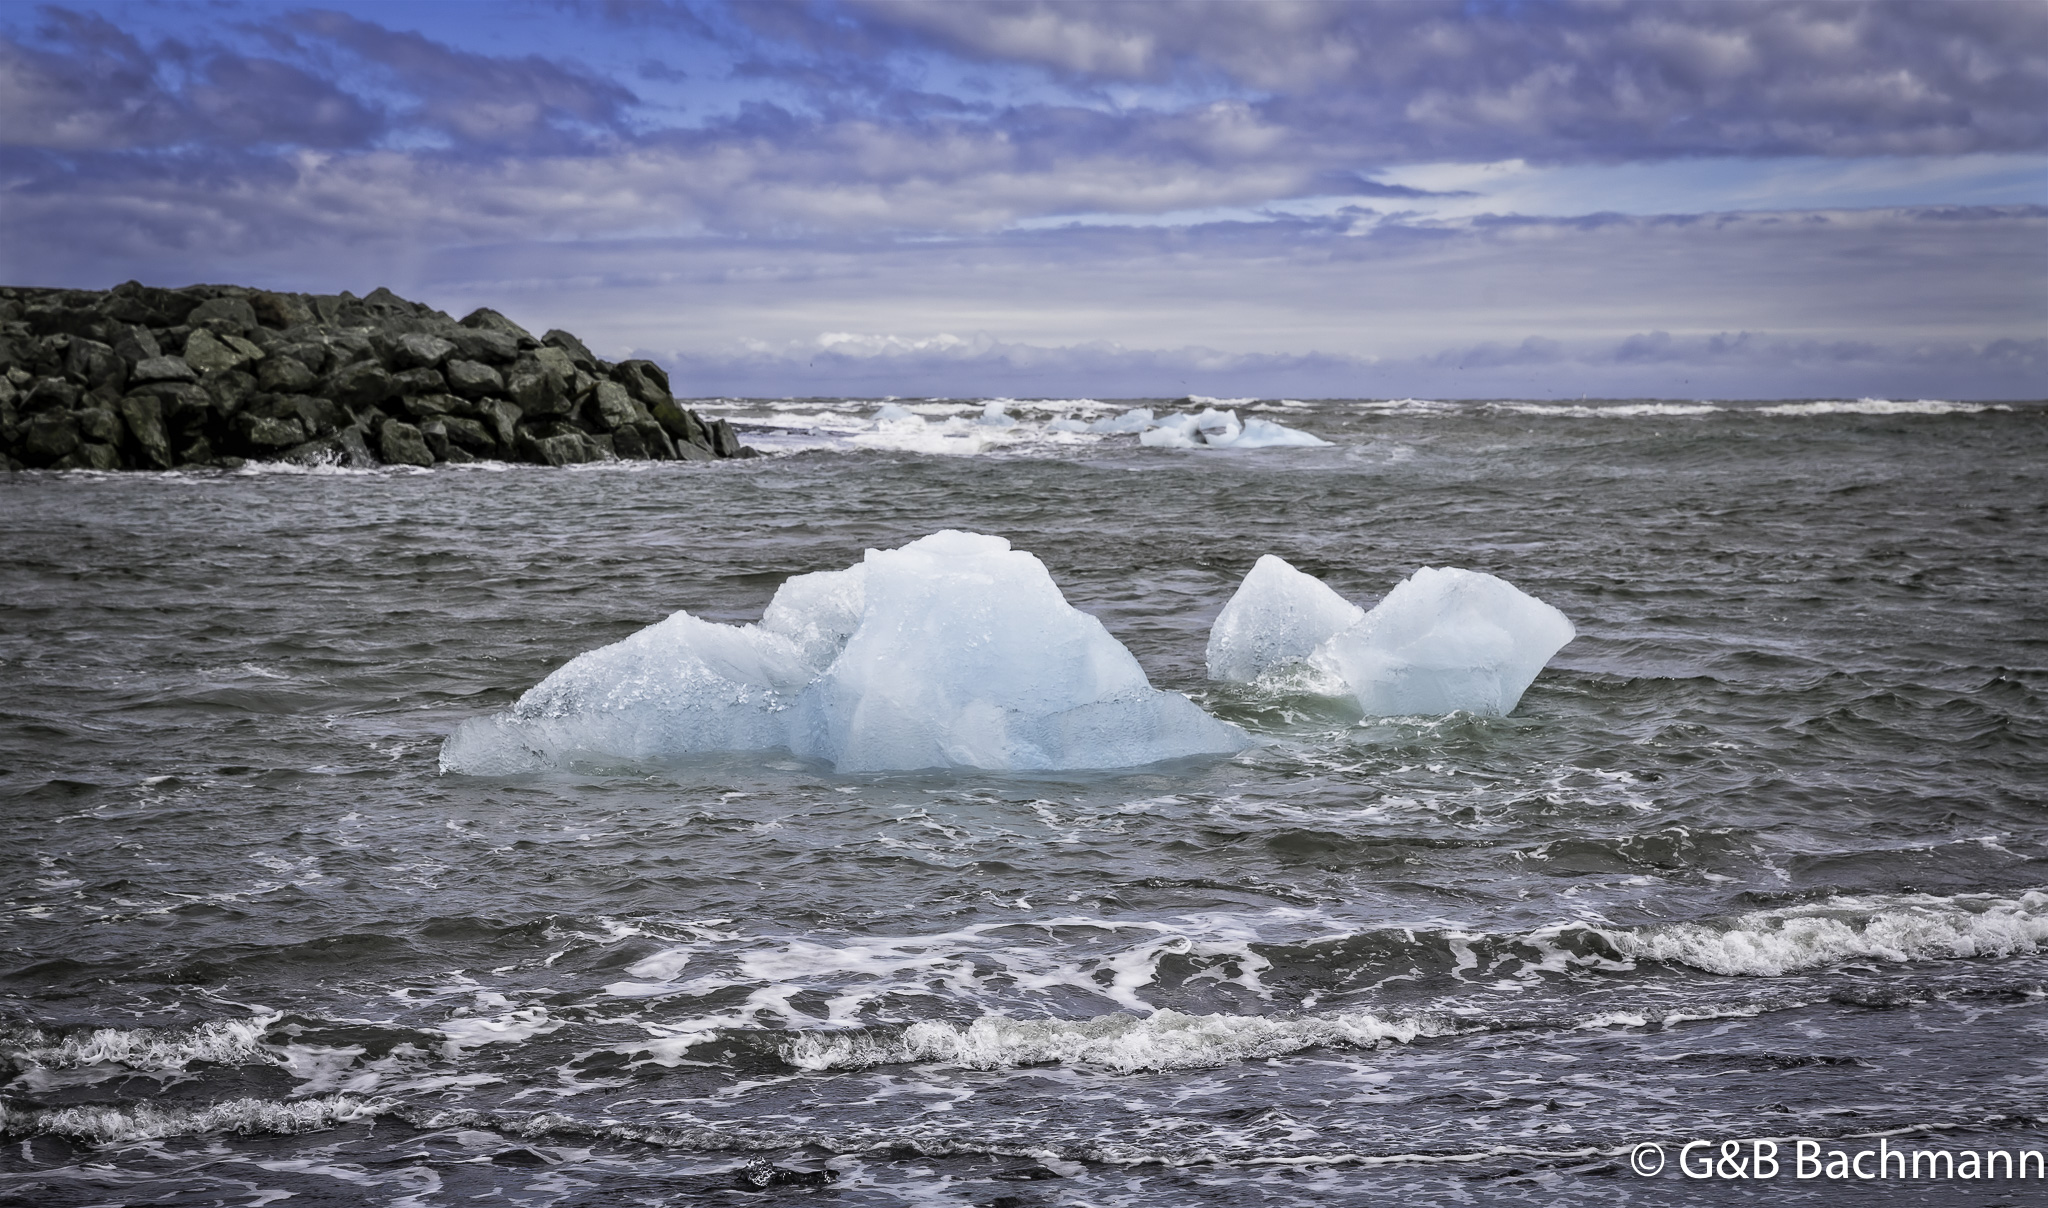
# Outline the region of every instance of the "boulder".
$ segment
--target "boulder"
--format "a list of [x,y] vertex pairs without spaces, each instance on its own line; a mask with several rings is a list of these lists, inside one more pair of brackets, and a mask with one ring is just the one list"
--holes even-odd
[[421,333],[409,333],[397,337],[391,344],[389,352],[389,364],[396,370],[434,369],[456,351],[456,344],[437,336]]
[[741,446],[735,431],[726,419],[717,419],[710,424],[713,451],[721,458],[733,458],[741,455]]
[[68,411],[78,406],[85,394],[76,383],[63,378],[47,377],[37,381],[18,404],[22,412],[31,414],[61,410]]
[[528,368],[515,370],[506,383],[507,391],[525,418],[530,420],[550,418],[567,415],[571,409],[571,401],[561,379],[536,364],[530,364]]
[[50,468],[62,470],[84,469],[106,471],[118,470],[124,467],[117,449],[103,443],[87,441],[82,443],[74,450],[53,464]]
[[274,452],[303,444],[310,436],[301,422],[295,418],[278,418],[247,412],[236,417],[236,431],[244,444],[261,452]]
[[621,362],[613,367],[611,375],[613,380],[626,388],[630,395],[652,410],[662,403],[673,399],[666,371],[652,361],[636,359]]
[[130,385],[164,382],[194,382],[198,376],[193,369],[181,356],[158,356],[141,360],[131,370],[128,376]]
[[442,417],[439,421],[451,446],[479,456],[494,455],[498,450],[498,442],[484,424],[476,420],[451,415]]
[[496,365],[508,365],[517,358],[522,348],[521,340],[513,334],[494,329],[480,329],[458,328],[447,335],[456,348],[456,354],[465,359]]
[[499,332],[512,336],[523,344],[534,339],[529,332],[499,312],[489,308],[478,308],[459,321],[461,327],[477,330]]
[[313,310],[302,297],[292,294],[262,291],[251,294],[247,299],[260,324],[265,327],[283,330],[313,323],[315,319]]
[[354,469],[372,468],[380,463],[365,443],[362,428],[351,426],[342,429],[329,436],[315,439],[290,449],[280,456],[280,460],[307,465],[331,465]]
[[651,407],[651,415],[678,444],[691,444],[709,450],[711,446],[710,434],[697,416],[669,399]]
[[128,395],[119,402],[118,409],[139,456],[139,462],[154,469],[169,469],[172,463],[170,446],[163,419],[162,403],[149,395]]
[[517,425],[521,417],[520,409],[513,403],[503,399],[486,399],[473,404],[472,411],[477,420],[488,428],[500,449],[509,453],[518,450]]
[[74,381],[89,388],[110,384],[118,391],[126,385],[127,365],[108,344],[88,339],[76,338],[71,340],[67,351],[65,372]]
[[394,393],[401,396],[436,395],[446,393],[446,382],[438,371],[428,368],[413,368],[392,375]]
[[124,327],[114,339],[113,350],[130,368],[142,361],[161,356],[162,352],[156,339],[147,327]]
[[384,424],[379,434],[379,453],[384,463],[397,465],[432,466],[434,458],[419,428],[405,422],[391,421]]
[[259,388],[276,393],[304,393],[315,389],[319,381],[317,375],[294,356],[281,354],[266,357],[259,365],[256,372]]
[[597,359],[576,335],[554,328],[541,337],[541,344],[560,350],[568,356],[576,368],[593,374],[597,372]]
[[497,370],[479,361],[463,359],[450,359],[442,370],[450,389],[461,396],[472,398],[503,394],[505,390],[504,380]]
[[76,450],[82,442],[78,423],[69,411],[53,411],[33,416],[28,425],[28,429],[19,451],[24,461],[31,465],[49,466]]
[[[199,328],[192,332],[186,343],[182,358],[189,367],[203,376],[209,376],[240,368],[261,356],[261,352],[236,336],[234,345],[205,328]],[[235,345],[246,345],[247,351]]]
[[605,381],[594,384],[590,408],[596,423],[607,431],[615,432],[632,424],[645,415],[644,410],[636,410],[635,400],[631,398],[624,387],[613,381]]
[[83,440],[114,446],[118,445],[126,434],[121,420],[113,407],[84,407],[76,413],[78,428]]
[[398,393],[392,375],[373,359],[347,365],[329,379],[326,390],[328,396],[344,406],[354,409],[377,405]]
[[247,299],[239,296],[215,297],[201,302],[190,311],[184,320],[185,324],[197,329],[207,329],[220,334],[243,334],[259,326],[257,313]]

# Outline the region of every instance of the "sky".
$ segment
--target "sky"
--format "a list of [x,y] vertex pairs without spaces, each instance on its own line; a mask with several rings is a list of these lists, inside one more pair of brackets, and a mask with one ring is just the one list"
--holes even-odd
[[1722,2],[1046,3],[1035,0],[678,0],[670,3],[0,4],[0,282],[65,287],[221,282],[311,292],[391,290],[458,315],[487,304],[533,328],[573,330],[602,356],[656,358],[689,396],[1958,398],[2048,398],[2048,2],[2011,0],[1876,4]]

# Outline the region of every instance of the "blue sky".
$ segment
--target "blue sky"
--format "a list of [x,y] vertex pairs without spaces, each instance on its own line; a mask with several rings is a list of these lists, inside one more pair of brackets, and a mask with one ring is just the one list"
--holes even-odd
[[656,356],[686,393],[1551,397],[2048,397],[2048,5],[2033,3],[1158,3],[766,2],[740,3],[355,4],[115,3],[0,7],[0,249],[8,282],[76,286],[224,281],[312,291],[391,289],[455,312],[492,304],[533,327],[576,330],[601,354]]

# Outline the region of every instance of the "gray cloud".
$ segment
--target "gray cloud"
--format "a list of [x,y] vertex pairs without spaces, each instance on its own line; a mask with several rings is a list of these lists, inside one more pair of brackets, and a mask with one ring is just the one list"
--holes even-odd
[[1444,2],[1210,4],[1195,0],[1083,3],[1024,0],[965,5],[936,0],[859,0],[844,7],[881,35],[995,63],[1031,63],[1078,80],[1165,81],[1219,76],[1271,94],[1262,115],[1293,130],[1336,135],[1363,153],[1402,157],[1575,159],[1697,154],[1951,154],[1975,150],[2035,150],[2048,141],[2048,7],[2022,3],[1596,3],[1483,6]]

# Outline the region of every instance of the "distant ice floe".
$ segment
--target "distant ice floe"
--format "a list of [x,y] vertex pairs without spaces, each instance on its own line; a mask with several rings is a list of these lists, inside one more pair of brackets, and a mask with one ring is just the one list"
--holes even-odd
[[[1149,406],[1118,410],[1094,399],[1036,400],[893,400],[877,406],[855,400],[833,403],[815,401],[749,404],[747,413],[729,416],[748,430],[750,441],[768,453],[814,450],[871,450],[959,456],[1083,447],[1122,437],[1136,437],[1144,447],[1183,449],[1326,447],[1332,442],[1258,416],[1240,420],[1237,410],[1254,407],[1255,401],[1191,397],[1182,402],[1200,411],[1157,413]],[[1256,404],[1262,410],[1300,410],[1300,403]]]
[[1208,673],[1212,679],[1245,683],[1285,679],[1312,691],[1353,697],[1369,716],[1443,715],[1458,710],[1491,717],[1510,713],[1548,660],[1577,634],[1561,612],[1494,576],[1455,568],[1422,568],[1398,585],[1369,613],[1345,600],[1326,585],[1271,554],[1257,562],[1213,625],[1207,651]]
[[1252,740],[1238,727],[1213,719],[1183,695],[1153,689],[1138,662],[1095,618],[1070,607],[1040,560],[998,537],[948,530],[888,551],[869,550],[863,562],[846,570],[800,575],[782,584],[758,625],[720,625],[680,612],[613,645],[579,655],[522,696],[508,711],[466,722],[444,742],[443,771],[487,775],[520,773],[596,757],[644,760],[720,751],[785,750],[850,771],[970,768],[997,770],[1109,769],[1243,750]]

